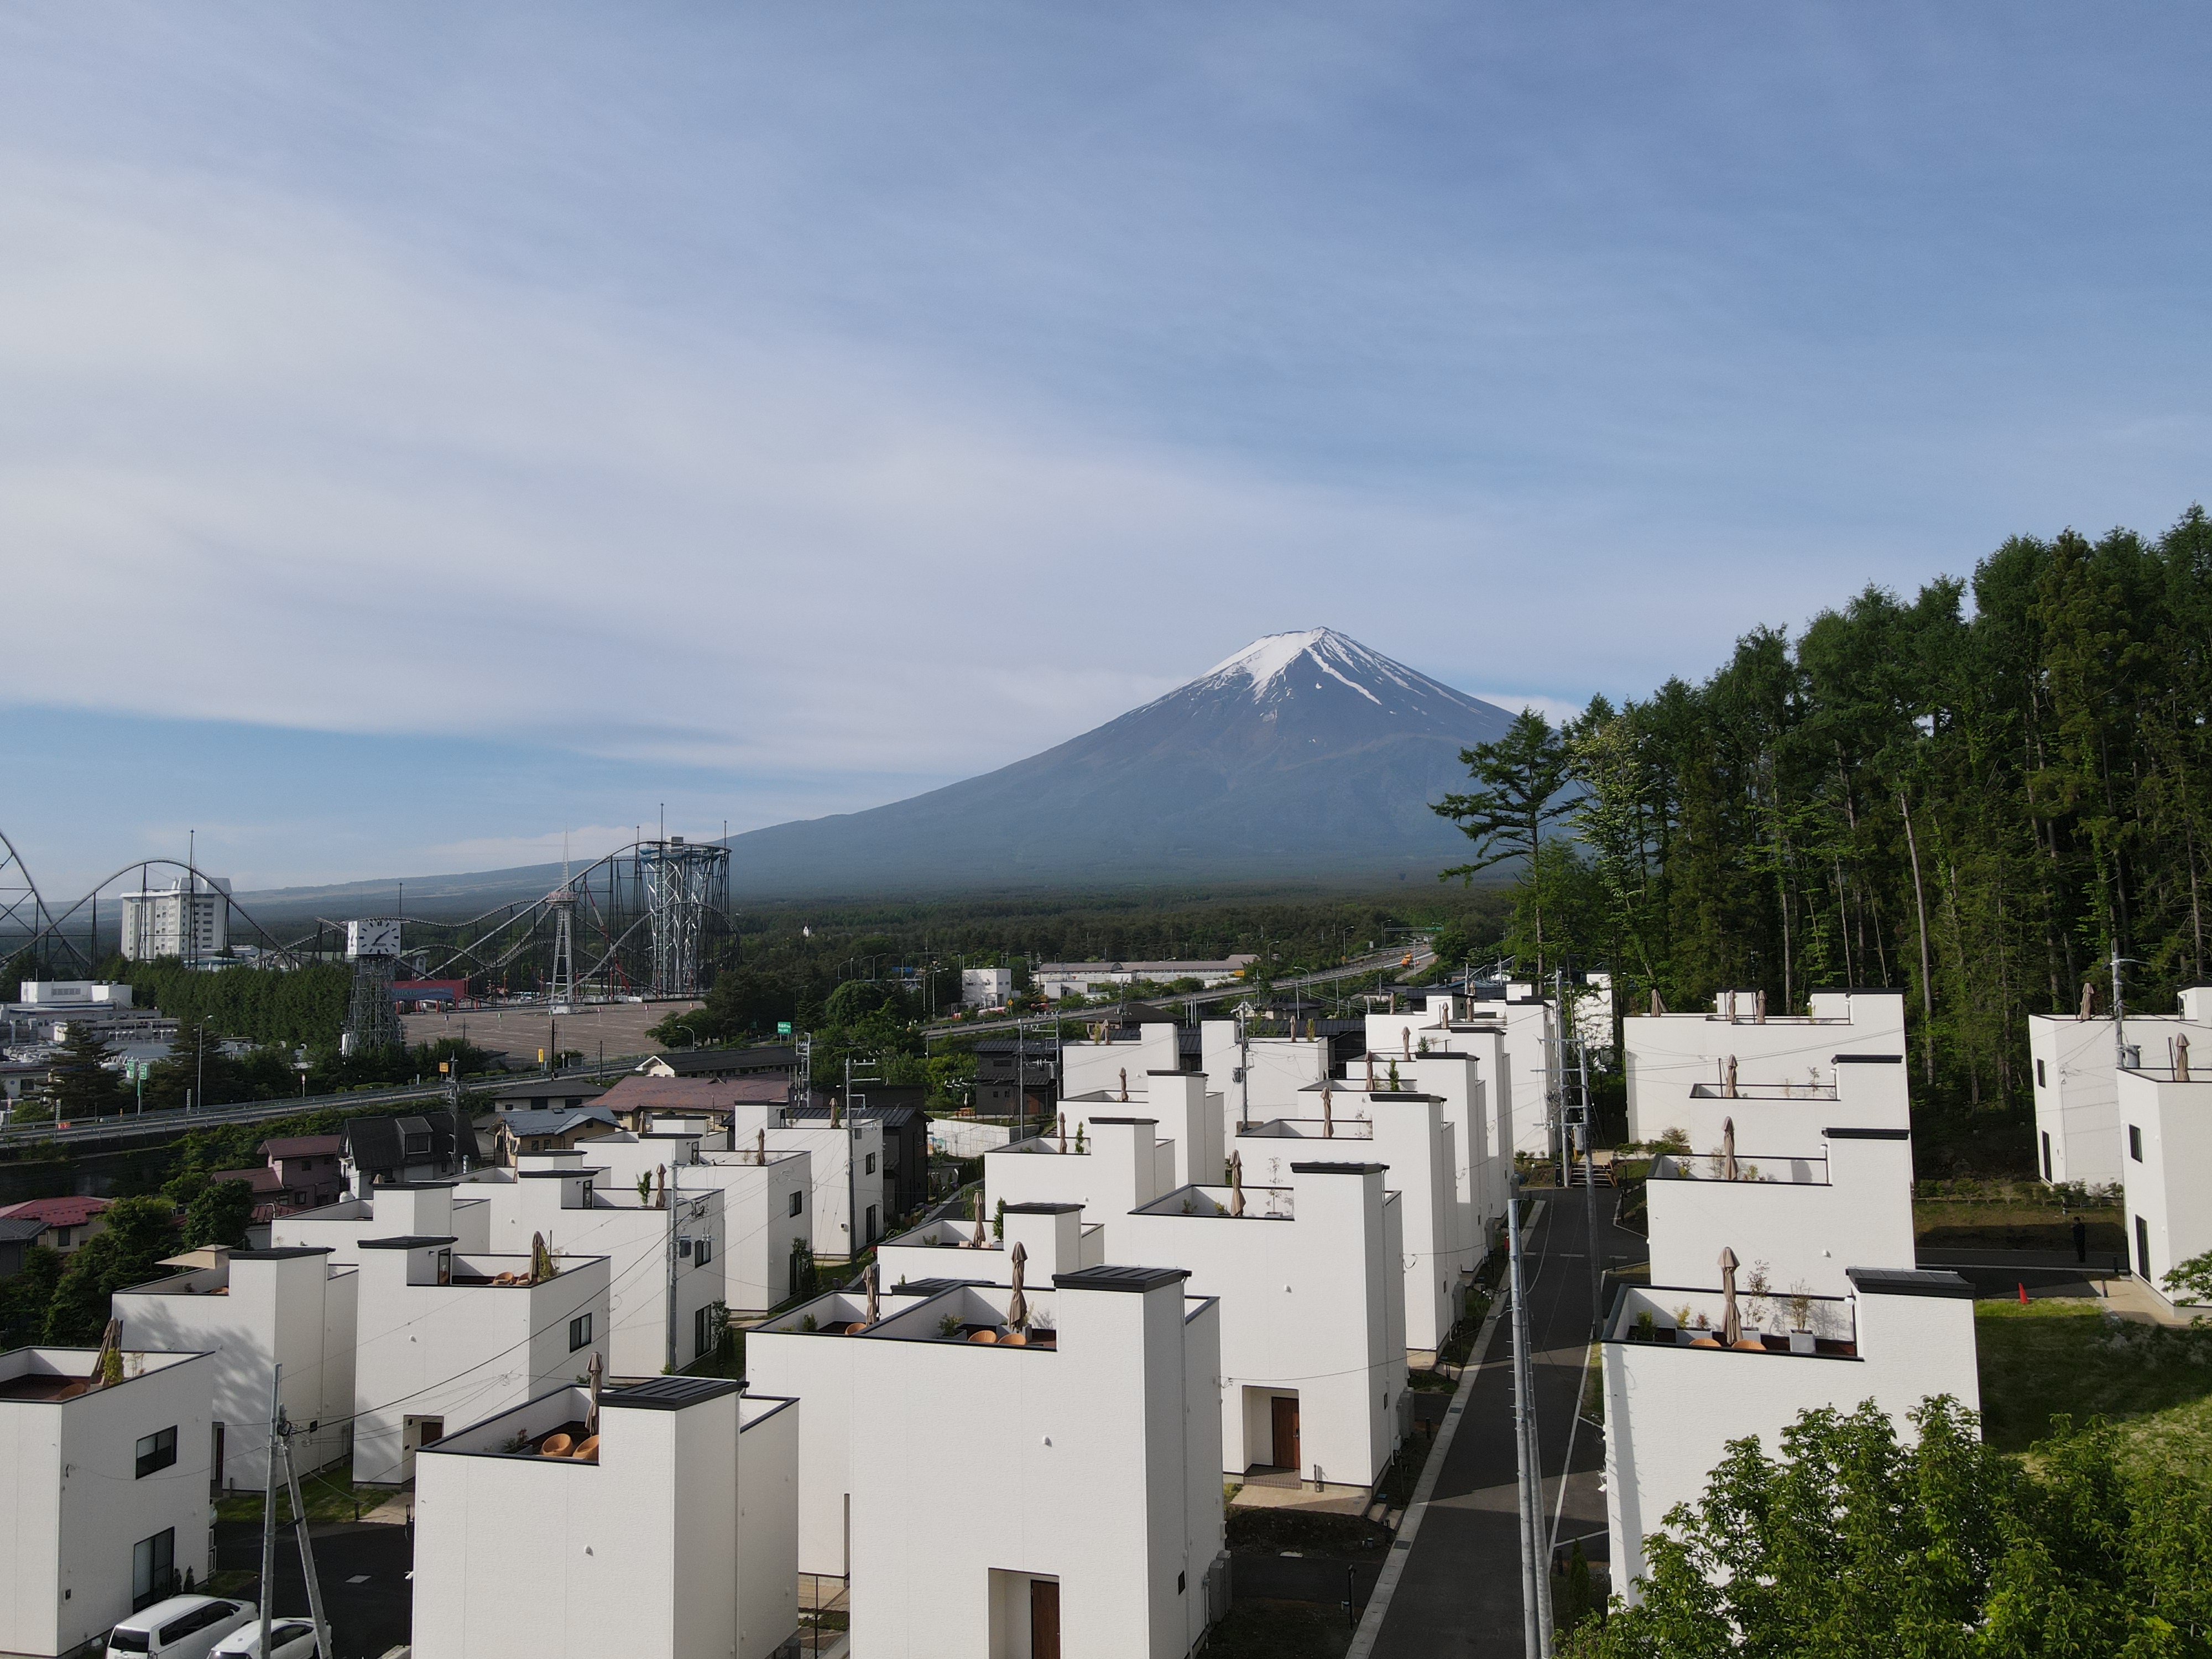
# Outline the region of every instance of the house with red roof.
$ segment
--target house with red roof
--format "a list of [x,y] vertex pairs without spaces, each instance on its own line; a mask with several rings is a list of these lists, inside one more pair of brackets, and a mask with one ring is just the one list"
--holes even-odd
[[34,1219],[46,1224],[46,1232],[37,1241],[67,1255],[106,1229],[105,1212],[112,1206],[112,1200],[91,1196],[64,1196],[25,1200],[0,1209],[0,1219]]

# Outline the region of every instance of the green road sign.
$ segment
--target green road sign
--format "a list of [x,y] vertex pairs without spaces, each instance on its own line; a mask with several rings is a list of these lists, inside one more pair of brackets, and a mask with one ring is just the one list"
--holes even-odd
[[783,1036],[789,1036],[793,1031],[792,1022],[779,1022],[777,1028],[777,1035]]

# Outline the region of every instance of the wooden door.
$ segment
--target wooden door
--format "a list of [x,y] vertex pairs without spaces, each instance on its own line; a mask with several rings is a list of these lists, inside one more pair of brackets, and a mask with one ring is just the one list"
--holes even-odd
[[1030,1580],[1030,1659],[1060,1659],[1060,1587],[1057,1581],[1034,1579]]
[[1296,1397],[1276,1396],[1272,1399],[1273,1461],[1276,1466],[1296,1472],[1301,1468],[1299,1434],[1299,1402]]

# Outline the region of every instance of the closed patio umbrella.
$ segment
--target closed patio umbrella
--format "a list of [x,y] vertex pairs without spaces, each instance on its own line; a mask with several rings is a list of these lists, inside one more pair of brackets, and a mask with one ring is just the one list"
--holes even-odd
[[1024,1290],[1024,1280],[1026,1255],[1025,1247],[1018,1239],[1011,1251],[1012,1291],[1008,1304],[1007,1323],[1015,1331],[1024,1329],[1028,1318],[1028,1310]]
[[1230,1212],[1232,1217],[1241,1217],[1244,1212],[1244,1201],[1242,1182],[1241,1152],[1232,1152],[1230,1171],[1231,1198]]
[[1735,1127],[1732,1116],[1724,1118],[1721,1158],[1721,1177],[1723,1181],[1733,1182],[1738,1178]]
[[1724,1302],[1723,1316],[1720,1341],[1723,1348],[1734,1348],[1742,1339],[1742,1330],[1738,1306],[1735,1279],[1738,1260],[1731,1248],[1724,1246],[1717,1260],[1722,1275],[1722,1290]]
[[2189,1039],[2184,1035],[2174,1039],[2174,1081],[2185,1083],[2191,1081],[2189,1058]]
[[1067,1152],[1066,1113],[1062,1112],[1058,1115],[1058,1152],[1064,1154]]
[[1732,1054],[1728,1056],[1725,1064],[1723,1094],[1725,1097],[1734,1098],[1738,1097],[1737,1072],[1737,1058]]
[[1322,1099],[1323,1133],[1324,1138],[1333,1138],[1333,1103],[1331,1091],[1325,1080],[1322,1090]]
[[878,1320],[879,1279],[878,1262],[871,1261],[866,1271],[865,1285],[866,1302],[866,1320],[871,1326]]
[[592,1351],[587,1367],[587,1382],[589,1398],[586,1423],[587,1437],[598,1435],[599,1424],[599,1405],[603,1378],[603,1364],[600,1353],[596,1348]]
[[757,1130],[757,1164],[764,1166],[766,1159],[765,1138],[765,1128],[763,1127]]
[[1119,1102],[1125,1103],[1128,1101],[1127,1067],[1120,1068],[1119,1075],[1120,1079]]
[[980,1185],[974,1194],[975,1231],[969,1244],[971,1248],[981,1249],[986,1246],[987,1237],[984,1222],[984,1200],[982,1189]]

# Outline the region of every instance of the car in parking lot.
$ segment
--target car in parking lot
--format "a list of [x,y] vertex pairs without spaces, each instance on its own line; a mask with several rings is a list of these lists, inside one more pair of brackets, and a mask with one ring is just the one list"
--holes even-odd
[[207,1659],[220,1641],[257,1614],[251,1604],[190,1594],[168,1597],[121,1620],[108,1633],[106,1651],[110,1659]]
[[[270,1659],[319,1659],[313,1624],[309,1620],[286,1617],[274,1621],[270,1633]],[[210,1652],[210,1659],[261,1659],[259,1620],[256,1617],[223,1638]]]

